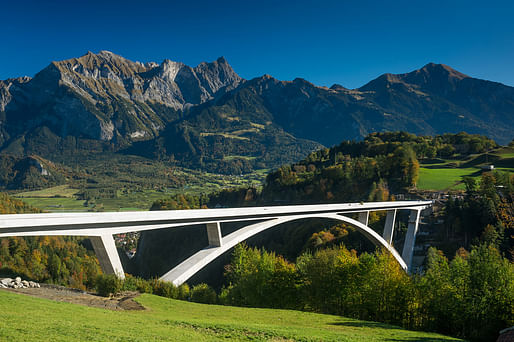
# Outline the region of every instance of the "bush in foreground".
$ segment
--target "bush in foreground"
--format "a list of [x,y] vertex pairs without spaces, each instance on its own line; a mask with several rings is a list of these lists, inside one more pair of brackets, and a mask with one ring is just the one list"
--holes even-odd
[[[141,293],[147,293],[169,298],[183,300],[190,300],[205,303],[216,303],[216,292],[205,284],[199,284],[195,298],[192,298],[190,289],[187,284],[183,284],[178,287],[171,283],[156,279],[149,280],[129,275],[124,279],[120,279],[114,275],[105,275],[101,274],[96,278],[95,287],[97,294],[108,297],[109,296],[118,294],[123,291],[137,291]],[[214,301],[212,301],[212,294],[214,294]]]
[[95,283],[95,287],[98,294],[105,297],[108,297],[112,295],[116,295],[120,293],[122,289],[123,285],[123,281],[114,274],[108,275],[101,274],[97,276]]
[[203,283],[194,286],[191,291],[191,298],[190,296],[191,301],[199,303],[208,304],[216,304],[217,300],[217,295],[215,291],[205,283]]

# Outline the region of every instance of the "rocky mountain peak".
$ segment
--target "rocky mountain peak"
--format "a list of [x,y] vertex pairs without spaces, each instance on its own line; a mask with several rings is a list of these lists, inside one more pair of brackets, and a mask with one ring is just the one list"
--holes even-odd
[[212,96],[222,89],[226,92],[236,88],[243,80],[233,69],[224,57],[219,57],[216,61],[209,63],[201,63],[192,70],[198,78],[202,87]]
[[333,84],[329,89],[337,91],[343,91],[348,90],[348,89],[339,84]]
[[284,81],[280,81],[268,74],[264,74],[263,76],[257,77],[245,82],[245,87],[249,87],[253,86],[258,87],[266,87],[274,84],[283,83],[287,83]]
[[293,83],[298,84],[303,84],[314,85],[303,78],[295,78],[293,81]]
[[426,87],[435,89],[441,87],[445,87],[470,77],[446,65],[441,64],[430,63],[421,68],[408,73],[400,74],[394,74],[386,73],[371,81],[359,89],[363,91],[375,91],[388,88],[396,84],[402,84],[408,87],[426,88]]
[[[119,55],[113,53],[113,52],[106,50],[100,50],[97,55],[100,56],[107,58],[124,58]],[[89,51],[88,53],[90,53]]]
[[422,73],[430,75],[443,75],[449,78],[453,78],[460,79],[468,78],[470,77],[444,64],[429,63],[422,68],[413,72],[414,73]]
[[22,77],[10,78],[5,81],[7,82],[21,84],[29,82],[32,78],[28,76],[20,76]]
[[183,63],[172,61],[168,59],[165,59],[158,67],[159,71],[158,75],[168,81],[175,81],[175,79],[177,75],[181,68],[185,66]]

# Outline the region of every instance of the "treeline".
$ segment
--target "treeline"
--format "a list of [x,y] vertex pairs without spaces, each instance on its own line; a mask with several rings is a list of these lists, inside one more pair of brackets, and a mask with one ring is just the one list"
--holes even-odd
[[[364,140],[359,142],[349,141],[344,141],[338,146],[331,148],[332,155],[328,155],[333,159],[348,155],[353,157],[360,156],[364,156],[371,157],[391,153],[399,146],[406,144],[412,147],[418,159],[442,157],[440,158],[450,158],[472,154],[486,152],[498,146],[495,141],[484,136],[462,132],[457,134],[453,134],[449,133],[441,135],[431,136],[419,136],[405,132],[376,132],[368,135]],[[325,160],[319,155],[319,151],[310,155],[306,160],[317,162]]]
[[440,157],[455,158],[473,153],[481,153],[498,146],[494,141],[482,136],[464,133],[433,136],[418,136],[404,132],[371,133],[362,141],[344,141],[340,145],[327,149],[322,149],[312,153],[305,159],[295,164],[283,166],[268,175],[262,191],[263,201],[270,203],[278,201],[294,203],[345,201],[378,201],[390,199],[392,193],[401,192],[417,184],[420,159]]
[[196,195],[186,194],[177,194],[164,199],[158,200],[153,203],[150,210],[173,210],[194,209],[207,208],[211,200],[207,194]]
[[240,245],[236,247],[231,262],[226,268],[226,276],[229,284],[220,294],[219,301],[224,304],[253,307],[285,308],[333,314],[400,325],[406,328],[434,331],[476,341],[493,341],[500,330],[514,324],[514,265],[502,257],[493,245],[482,244],[472,248],[470,253],[462,249],[451,262],[439,251],[433,248],[429,250],[426,272],[422,275],[410,276],[402,270],[396,260],[387,251],[379,251],[373,254],[364,253],[360,255],[341,246],[305,253],[292,264],[280,256],[261,249],[251,248]]
[[209,207],[220,206],[232,206],[307,203],[320,203],[350,201],[382,201],[392,199],[394,193],[401,192],[416,185],[421,159],[440,157],[449,158],[459,158],[472,153],[481,153],[498,146],[494,141],[482,136],[464,133],[433,136],[419,136],[403,132],[390,132],[386,133],[372,133],[362,141],[346,141],[337,146],[312,152],[309,156],[297,163],[283,166],[268,174],[265,184],[259,193],[253,188],[222,191],[216,194],[209,194],[209,200],[203,202]]
[[[450,197],[445,205],[442,217],[444,221],[444,236],[441,237],[440,241],[451,241],[452,238],[459,237],[459,241],[466,248],[480,240],[497,245],[502,253],[514,261],[514,175],[498,172],[488,172],[481,175],[479,183],[472,177],[463,178],[466,188],[465,196],[461,199]],[[449,242],[442,245],[447,247],[446,252],[456,248]]]
[[21,275],[25,278],[40,282],[58,284],[80,289],[92,288],[97,275],[101,273],[97,259],[93,251],[85,248],[83,238],[39,236],[37,237],[12,237],[0,239],[0,274],[7,275]]
[[419,164],[412,148],[407,145],[397,147],[392,153],[370,157],[363,156],[353,157],[347,155],[330,165],[326,165],[326,160],[329,160],[331,151],[320,152],[320,160],[316,163],[302,163],[283,166],[268,175],[262,191],[262,197],[265,202],[307,203],[311,202],[318,203],[328,202],[365,200],[370,201],[382,201],[390,198],[390,191],[406,188],[414,185],[418,178]]
[[169,298],[190,301],[207,304],[216,304],[218,300],[216,292],[206,284],[198,284],[192,287],[185,283],[177,287],[173,283],[164,281],[157,279],[145,279],[138,277],[127,275],[125,279],[121,279],[114,275],[99,275],[95,281],[95,288],[98,294],[102,296],[106,296],[116,295],[124,291],[137,291],[141,293],[147,293]]

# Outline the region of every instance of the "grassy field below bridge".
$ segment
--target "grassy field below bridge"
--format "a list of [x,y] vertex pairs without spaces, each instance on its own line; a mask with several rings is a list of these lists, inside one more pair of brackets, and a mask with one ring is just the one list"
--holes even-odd
[[31,297],[0,290],[0,306],[2,310],[2,318],[0,322],[0,341],[132,341],[319,341],[457,341],[455,339],[432,333],[409,331],[393,326],[379,323],[350,319],[336,316],[285,310],[243,308],[200,304],[174,300],[145,294],[136,299],[148,309],[143,311],[112,311]]

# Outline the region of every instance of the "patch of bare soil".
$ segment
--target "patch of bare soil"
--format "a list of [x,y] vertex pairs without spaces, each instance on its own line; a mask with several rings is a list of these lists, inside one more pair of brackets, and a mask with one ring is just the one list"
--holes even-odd
[[6,289],[2,289],[2,290],[29,295],[36,297],[49,299],[62,302],[66,302],[111,310],[145,310],[145,308],[140,304],[132,299],[139,296],[139,292],[124,292],[117,296],[109,298],[103,297],[83,291],[54,285],[42,284],[40,288]]

